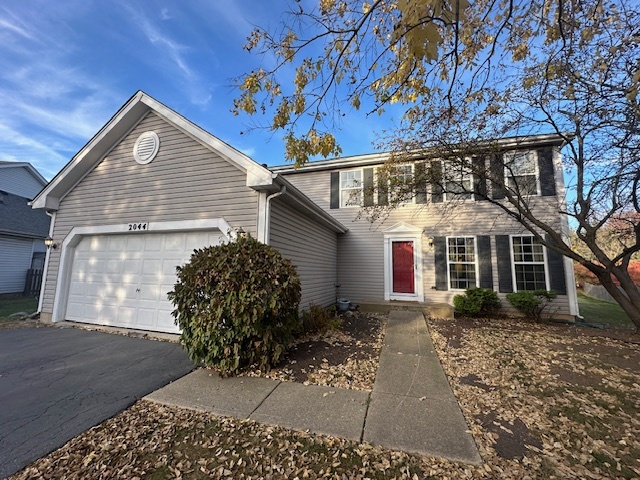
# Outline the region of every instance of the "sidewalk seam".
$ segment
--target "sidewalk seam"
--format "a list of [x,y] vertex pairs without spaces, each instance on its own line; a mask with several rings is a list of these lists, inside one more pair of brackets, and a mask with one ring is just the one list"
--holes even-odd
[[372,400],[371,396],[373,392],[374,391],[369,391],[368,394],[366,401],[366,406],[364,414],[363,423],[360,436],[359,443],[363,444],[366,425],[367,418],[370,405]]
[[271,390],[262,400],[249,414],[246,419],[251,419],[251,417],[264,403],[273,393],[278,387],[282,382],[281,380],[277,380],[277,382],[275,386]]

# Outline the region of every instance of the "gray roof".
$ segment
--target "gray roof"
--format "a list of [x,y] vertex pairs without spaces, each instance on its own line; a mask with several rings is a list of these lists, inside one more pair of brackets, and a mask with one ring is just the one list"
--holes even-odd
[[0,191],[0,234],[6,234],[36,238],[46,238],[49,233],[50,217],[42,210],[34,210],[28,203],[30,199],[2,191]]

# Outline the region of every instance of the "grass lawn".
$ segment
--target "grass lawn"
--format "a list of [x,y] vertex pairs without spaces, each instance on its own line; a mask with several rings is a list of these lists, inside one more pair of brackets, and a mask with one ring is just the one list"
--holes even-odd
[[595,299],[587,296],[582,293],[578,292],[578,299],[579,311],[586,321],[590,323],[600,324],[612,328],[634,328],[633,324],[623,310],[618,304]]
[[8,321],[11,314],[21,312],[34,313],[37,309],[38,302],[36,298],[32,297],[0,298],[0,321]]

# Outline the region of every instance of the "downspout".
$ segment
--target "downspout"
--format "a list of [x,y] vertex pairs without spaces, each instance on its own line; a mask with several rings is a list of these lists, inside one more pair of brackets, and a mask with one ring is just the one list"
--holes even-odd
[[266,197],[265,228],[265,244],[269,246],[270,234],[270,221],[271,213],[270,206],[271,200],[285,193],[286,191],[286,185],[282,185],[280,191],[274,193]]
[[[48,273],[49,264],[51,251],[52,248],[48,247],[45,254],[45,262],[43,270],[40,291],[38,302],[37,313],[41,313],[42,311],[45,288],[46,284],[46,280]],[[54,228],[56,213],[55,211],[52,212],[46,211],[45,212],[47,216],[51,217],[49,231],[49,237],[53,238]]]

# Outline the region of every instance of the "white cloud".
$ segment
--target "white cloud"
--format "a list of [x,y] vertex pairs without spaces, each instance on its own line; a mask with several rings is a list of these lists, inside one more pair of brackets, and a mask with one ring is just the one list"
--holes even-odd
[[14,33],[16,33],[25,38],[26,38],[31,40],[35,38],[27,31],[23,28],[0,17],[0,29],[8,30]]

